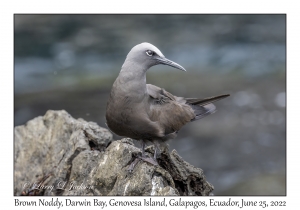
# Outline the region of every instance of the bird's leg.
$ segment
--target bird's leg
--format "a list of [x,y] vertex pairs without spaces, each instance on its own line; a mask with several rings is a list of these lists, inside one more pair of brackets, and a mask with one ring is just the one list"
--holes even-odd
[[156,141],[154,141],[155,148],[154,155],[154,159],[157,163],[157,157],[160,157],[161,152],[159,148],[159,143]]
[[153,159],[152,158],[145,155],[145,141],[143,140],[141,140],[142,150],[142,154],[139,158],[144,161],[154,165],[158,165],[157,161]]
[[138,156],[130,165],[127,170],[130,172],[132,172],[135,167],[139,162],[141,160],[142,160],[149,163],[154,165],[158,165],[157,161],[152,159],[153,158],[148,157],[145,153],[145,141],[143,140],[141,140],[141,148],[142,152],[141,156]]
[[141,147],[142,151],[142,157],[146,157],[145,154],[145,141],[141,140],[141,144],[142,148]]

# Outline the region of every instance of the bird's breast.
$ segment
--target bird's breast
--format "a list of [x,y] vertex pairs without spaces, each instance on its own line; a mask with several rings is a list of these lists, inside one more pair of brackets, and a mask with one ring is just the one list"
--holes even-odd
[[139,116],[147,114],[146,110],[145,103],[143,103],[144,99],[133,98],[127,95],[117,96],[110,98],[107,105],[106,116],[107,124],[110,129],[115,133],[121,136],[125,136],[129,137],[134,138],[132,132],[135,132],[135,129],[143,122],[139,122],[143,119]]

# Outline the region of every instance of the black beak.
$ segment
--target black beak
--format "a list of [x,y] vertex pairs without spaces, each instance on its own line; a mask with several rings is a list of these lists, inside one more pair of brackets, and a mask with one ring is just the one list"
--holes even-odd
[[167,65],[178,69],[184,71],[186,71],[182,66],[166,58],[159,57],[155,59],[157,60],[159,64]]

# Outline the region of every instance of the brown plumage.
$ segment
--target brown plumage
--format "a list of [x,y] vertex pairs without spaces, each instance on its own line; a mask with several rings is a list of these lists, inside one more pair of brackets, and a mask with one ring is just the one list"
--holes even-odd
[[118,135],[142,141],[142,159],[145,159],[144,152],[144,142],[149,141],[155,143],[156,148],[154,158],[155,160],[158,150],[158,143],[166,140],[175,138],[178,131],[186,124],[199,119],[210,114],[214,113],[217,108],[211,103],[229,96],[228,94],[204,99],[188,98],[179,97],[175,96],[163,89],[154,85],[146,84],[146,71],[152,66],[159,64],[168,65],[186,71],[183,67],[176,63],[165,58],[163,54],[154,46],[148,43],[143,43],[136,46],[129,52],[118,77],[114,83],[111,92],[107,105],[106,116],[107,124],[111,131]]

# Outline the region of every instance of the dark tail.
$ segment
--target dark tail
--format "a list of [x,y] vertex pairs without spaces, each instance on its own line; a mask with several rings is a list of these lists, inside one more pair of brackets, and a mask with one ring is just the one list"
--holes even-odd
[[214,113],[215,111],[216,113],[216,108],[214,104],[212,104],[212,103],[227,97],[231,95],[227,94],[224,94],[226,95],[222,95],[208,98],[202,99],[196,99],[194,98],[186,99],[186,103],[192,108],[196,116],[195,118],[190,121],[193,121],[198,120],[206,116]]
[[203,99],[187,98],[186,101],[187,101],[186,103],[193,105],[204,106],[208,104],[212,103],[227,97],[231,95],[228,94],[225,94],[223,95],[212,97],[207,98]]

